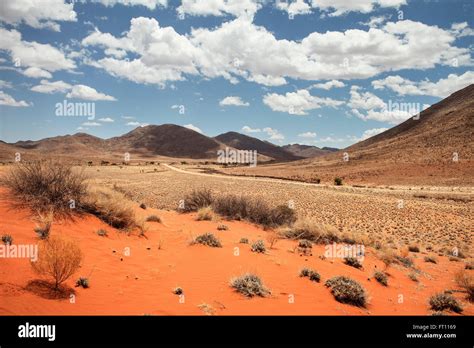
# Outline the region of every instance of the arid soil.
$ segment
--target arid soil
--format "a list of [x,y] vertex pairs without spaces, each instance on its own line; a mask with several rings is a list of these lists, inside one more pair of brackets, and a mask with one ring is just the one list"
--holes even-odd
[[[416,270],[396,265],[388,266],[388,287],[383,286],[373,279],[373,272],[384,268],[383,264],[376,256],[376,250],[367,248],[362,271],[346,265],[338,258],[319,259],[324,252],[324,246],[314,246],[311,256],[301,256],[295,251],[296,241],[280,240],[264,254],[252,253],[248,244],[239,244],[240,238],[245,237],[251,242],[260,239],[266,240],[268,232],[244,222],[216,221],[195,221],[195,214],[180,214],[174,211],[143,209],[136,207],[137,214],[145,216],[156,214],[162,218],[162,223],[149,222],[146,237],[120,232],[111,228],[94,217],[86,215],[73,221],[55,221],[51,233],[70,237],[77,242],[84,255],[82,267],[66,284],[71,288],[65,292],[63,299],[51,299],[52,293],[39,285],[27,259],[0,259],[0,315],[98,315],[102,314],[125,315],[245,315],[271,314],[306,315],[430,315],[428,300],[434,293],[447,290],[459,290],[453,280],[454,273],[464,268],[464,260],[454,262],[440,255],[437,264],[423,262],[424,253],[409,253],[414,258]],[[193,181],[203,186],[207,181],[168,171],[154,174],[135,174],[130,167],[123,175],[113,174],[121,185],[134,181],[148,182],[148,186],[141,188],[140,192],[146,192],[159,204],[164,204],[164,185],[174,186],[174,190],[184,192],[190,188]],[[0,232],[11,234],[16,244],[37,243],[31,212],[26,210],[12,210],[12,203],[2,198],[0,202]],[[335,275],[346,275],[357,281],[366,289],[369,299],[366,309],[337,302],[323,282]],[[245,272],[255,272],[272,292],[269,297],[248,299],[234,291],[229,285],[230,279]],[[213,232],[222,242],[222,249],[188,244],[192,238],[204,232]],[[407,212],[424,210],[431,214],[432,205],[442,203],[409,200]],[[307,266],[317,270],[322,278],[320,284],[298,276],[300,269]],[[316,190],[309,195],[316,197],[322,195],[333,204],[338,204],[338,195],[349,195],[327,190]],[[474,315],[474,306],[465,300],[465,294],[455,291],[453,295],[464,305],[463,315]],[[73,288],[76,279],[81,276],[90,278],[90,289]],[[454,204],[452,208],[440,212],[436,221],[440,221],[462,209]],[[366,196],[358,198],[354,193],[345,200],[355,207],[370,199]],[[361,226],[380,223],[370,217],[372,212],[367,208],[367,218],[360,220]],[[239,183],[222,181],[220,190],[229,190]],[[275,191],[274,202],[284,198],[286,187]],[[375,196],[372,208],[392,199]],[[179,285],[184,291],[184,298],[173,294],[172,290]],[[98,236],[95,231],[101,227],[108,231],[108,237]],[[217,225],[223,222],[230,228],[226,231],[217,231]],[[417,273],[418,283],[408,278],[409,273]],[[251,193],[253,185],[247,183],[250,187],[243,192]],[[130,189],[138,188],[136,183],[128,185]],[[76,292],[74,298],[69,296],[70,291]],[[381,210],[376,209],[374,214],[381,214]],[[106,176],[106,171],[101,168],[102,175]],[[178,176],[181,180],[169,181]],[[5,197],[3,188],[0,195]],[[103,183],[109,179],[102,177]]]
[[474,204],[472,188],[464,187],[359,187],[309,184],[261,178],[249,178],[203,175],[193,175],[188,172],[199,172],[189,166],[172,166],[187,172],[177,172],[164,165],[157,166],[133,166],[85,167],[85,172],[94,183],[116,188],[128,194],[130,198],[139,203],[143,202],[152,207],[160,209],[177,209],[180,200],[193,189],[206,188],[212,189],[216,194],[229,193],[260,197],[273,204],[286,204],[291,201],[299,216],[312,216],[322,223],[337,227],[341,231],[356,234],[370,234],[383,242],[397,245],[417,243],[438,248],[444,247],[466,249],[472,249],[472,216]]

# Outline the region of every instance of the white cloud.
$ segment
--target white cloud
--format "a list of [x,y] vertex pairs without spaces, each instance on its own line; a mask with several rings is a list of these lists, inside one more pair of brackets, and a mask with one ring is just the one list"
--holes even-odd
[[10,106],[15,107],[27,107],[31,105],[27,102],[23,100],[19,101],[17,101],[11,96],[7,94],[2,91],[0,91],[0,105]]
[[143,127],[145,127],[149,125],[146,123],[141,123],[136,121],[133,121],[126,123],[126,126]]
[[63,81],[56,81],[52,82],[47,80],[41,80],[39,85],[33,86],[30,90],[40,93],[50,94],[57,93],[65,93],[71,89],[72,87],[73,86]]
[[304,138],[316,138],[317,134],[318,133],[312,132],[307,132],[299,134],[298,135],[299,137]]
[[254,129],[248,126],[243,126],[242,129],[243,132],[248,133],[260,133],[261,131],[261,129],[260,128],[256,128]]
[[220,101],[219,104],[219,105],[224,106],[249,106],[249,103],[247,102],[242,101],[242,100],[240,97],[236,96],[228,96]]
[[295,92],[288,92],[284,95],[274,93],[266,94],[263,99],[264,104],[270,107],[274,111],[284,112],[295,115],[307,115],[308,111],[326,106],[335,108],[344,103],[343,102],[329,98],[322,98],[311,95],[308,91],[303,89]]
[[254,14],[261,8],[261,0],[182,0],[181,4],[177,9],[178,14],[181,16],[189,15],[194,16],[219,16],[230,15],[238,17],[244,17],[249,19],[253,18]]
[[457,37],[474,36],[474,31],[473,29],[469,27],[467,22],[463,22],[461,23],[456,23],[452,24],[451,28],[451,32]]
[[133,120],[136,118],[132,116],[123,116],[120,118],[127,120]]
[[341,81],[335,80],[331,80],[324,83],[314,84],[309,88],[317,88],[327,90],[329,90],[333,88],[340,88],[345,86],[345,84]]
[[98,121],[105,123],[111,123],[115,122],[114,119],[110,118],[111,117],[107,117],[105,118],[99,118]]
[[203,133],[201,129],[196,126],[195,126],[192,124],[185,124],[187,125],[183,125],[183,127],[187,128],[202,134]]
[[21,40],[21,33],[15,30],[9,31],[3,28],[0,28],[0,50],[4,50],[8,52],[16,66],[37,68],[51,72],[54,72],[60,70],[70,70],[75,68],[76,66],[73,60],[66,58],[63,52],[48,44],[43,44]]
[[281,1],[281,0],[276,2],[276,7],[281,10],[285,11],[290,15],[298,15],[309,14],[312,12],[310,4],[305,0],[297,0]]
[[444,79],[440,79],[436,82],[432,82],[428,80],[424,80],[419,82],[415,82],[404,78],[398,75],[393,76],[389,76],[384,79],[371,81],[374,89],[383,89],[388,88],[400,95],[426,95],[444,98],[448,96],[456,91],[468,86],[474,82],[474,71],[468,71],[461,75],[451,74]]
[[66,96],[68,98],[72,98],[85,100],[98,101],[117,101],[114,97],[101,93],[91,87],[83,85],[74,85],[71,90]]
[[387,128],[374,128],[372,129],[371,129],[364,131],[363,135],[361,136],[360,140],[364,140],[381,133],[389,129]]
[[406,5],[406,0],[359,0],[355,1],[341,0],[311,0],[313,7],[321,10],[322,11],[327,12],[329,16],[340,16],[345,14],[349,12],[354,12],[369,13],[373,11],[376,7],[393,8],[398,8],[402,5]]
[[[111,75],[125,78],[138,83],[164,85],[168,82],[183,80],[189,75],[199,75],[209,79],[223,77],[233,84],[242,79],[270,86],[285,85],[287,78],[306,80],[341,80],[370,78],[383,72],[407,69],[427,69],[442,65],[450,65],[455,58],[459,66],[472,64],[469,48],[461,48],[454,46],[456,35],[451,31],[409,20],[387,23],[382,26],[365,30],[351,29],[342,32],[330,31],[323,33],[314,32],[299,40],[277,39],[272,32],[241,17],[223,23],[218,27],[193,29],[187,34],[179,34],[171,27],[161,27],[156,19],[139,17],[131,20],[130,30],[120,37],[96,31],[82,40],[83,45],[103,47],[105,56],[95,61],[87,60],[88,64],[105,70]],[[105,50],[118,49],[135,54],[136,58],[132,60],[120,59]]]
[[93,2],[101,3],[102,4],[108,7],[115,6],[116,4],[120,4],[126,6],[134,6],[139,5],[144,6],[150,9],[151,10],[153,10],[158,7],[167,7],[168,3],[168,0],[93,0]]
[[91,127],[96,127],[101,126],[101,124],[97,122],[94,122],[88,121],[83,123],[82,122],[82,126]]
[[270,140],[274,140],[280,142],[284,140],[285,138],[285,136],[277,130],[269,127],[267,127],[263,129],[263,132],[267,133],[267,136],[268,134]]
[[52,78],[52,74],[47,71],[36,67],[31,67],[29,68],[28,68],[22,72],[25,76],[33,78],[44,78],[48,79]]
[[77,21],[76,13],[73,9],[74,5],[63,0],[42,0],[38,1],[24,0],[16,0],[12,1],[0,1],[0,21],[13,25],[17,25],[23,22],[24,23],[34,28],[47,28],[56,31],[60,31],[60,27],[57,21]]
[[13,88],[13,86],[11,82],[3,80],[0,80],[0,89],[2,89],[9,88],[9,89]]

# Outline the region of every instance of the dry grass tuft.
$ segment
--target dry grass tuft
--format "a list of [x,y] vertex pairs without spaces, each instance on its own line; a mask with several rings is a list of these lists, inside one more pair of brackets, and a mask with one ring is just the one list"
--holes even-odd
[[458,286],[465,290],[467,293],[467,298],[470,302],[474,302],[474,278],[470,273],[465,270],[461,270],[455,274],[455,280]]
[[325,285],[330,288],[332,293],[337,301],[344,303],[350,304],[361,307],[365,307],[366,305],[367,297],[365,289],[357,282],[347,277],[343,276],[336,276],[326,281]]
[[339,242],[340,240],[339,232],[336,228],[318,223],[315,219],[310,218],[306,218],[308,217],[297,220],[291,227],[285,228],[280,230],[280,234],[286,238],[291,239],[303,239],[311,241],[317,244],[329,244],[335,242]]
[[231,287],[235,289],[238,292],[242,294],[247,297],[252,297],[257,296],[264,297],[270,294],[270,290],[266,288],[260,278],[256,275],[249,273],[247,273],[241,276],[231,279],[230,283]]
[[199,221],[211,221],[215,219],[215,215],[211,207],[207,206],[209,207],[205,207],[201,208],[198,210],[196,220]]
[[461,313],[463,310],[462,306],[459,303],[451,294],[445,293],[439,293],[432,296],[429,301],[430,307],[433,310],[437,311],[450,310],[457,313]]

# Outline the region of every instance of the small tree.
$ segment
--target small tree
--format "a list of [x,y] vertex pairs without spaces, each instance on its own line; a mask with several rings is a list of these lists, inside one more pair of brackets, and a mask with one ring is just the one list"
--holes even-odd
[[54,290],[57,290],[62,283],[68,279],[76,272],[80,265],[82,258],[82,253],[77,244],[58,236],[51,236],[49,239],[44,241],[39,245],[38,256],[37,260],[31,263],[33,269],[37,274],[51,277],[55,284]]

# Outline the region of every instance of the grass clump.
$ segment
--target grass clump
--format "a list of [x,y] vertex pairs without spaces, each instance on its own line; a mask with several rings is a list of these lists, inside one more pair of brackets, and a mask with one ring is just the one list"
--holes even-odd
[[336,276],[326,281],[325,285],[330,288],[331,288],[331,292],[337,301],[344,303],[350,304],[355,306],[364,307],[366,306],[367,297],[365,289],[357,282],[347,277],[343,276]]
[[354,257],[346,257],[345,256],[344,261],[345,264],[355,268],[360,269],[362,268],[362,265],[358,259]]
[[329,244],[340,241],[339,232],[338,230],[330,226],[324,225],[319,223],[315,220],[311,218],[304,218],[302,219],[298,219],[291,227],[283,229],[279,232],[286,238],[291,239],[304,239],[312,242],[318,244]]
[[144,210],[148,209],[147,208],[147,207],[145,203],[141,203],[139,207]]
[[214,198],[211,190],[207,189],[201,189],[199,190],[195,190],[193,191],[185,197],[181,211],[186,212],[193,212],[197,211],[201,208],[209,207],[212,203]]
[[7,187],[14,196],[19,205],[28,207],[34,210],[38,210],[42,213],[53,211],[58,215],[70,215],[73,211],[75,207],[79,207],[87,194],[86,178],[81,172],[74,170],[72,165],[57,161],[49,160],[40,160],[42,161],[24,162],[20,162],[13,166],[0,180],[0,184]]
[[223,224],[219,224],[217,227],[217,230],[221,231],[225,231],[229,230],[229,227],[227,225]]
[[341,186],[343,183],[343,182],[342,178],[338,177],[337,176],[334,180],[334,184],[337,186]]
[[266,251],[265,243],[261,240],[258,240],[252,244],[251,249],[252,252],[263,253],[267,252]]
[[88,278],[80,277],[76,282],[76,287],[81,287],[85,289],[90,287]]
[[203,207],[198,210],[196,218],[197,221],[212,221],[214,218],[214,213],[211,207]]
[[44,215],[39,212],[38,222],[34,230],[40,239],[44,240],[48,238],[50,234],[53,221],[53,212],[51,211],[46,215]]
[[319,273],[312,269],[308,268],[303,268],[300,272],[300,277],[307,277],[312,281],[317,282],[319,283],[321,278]]
[[3,235],[2,235],[1,239],[4,244],[7,245],[12,245],[13,241],[13,237],[11,235],[7,234]]
[[424,261],[428,263],[432,263],[437,264],[437,259],[435,257],[431,256],[425,256],[424,259]]
[[381,284],[385,286],[388,286],[388,278],[386,273],[378,271],[377,270],[374,274],[374,278]]
[[96,234],[101,237],[106,237],[108,236],[108,232],[104,229],[100,229],[96,231]]
[[177,288],[174,288],[172,292],[174,293],[172,294],[180,295],[184,294],[184,290],[180,287],[175,287]]
[[146,218],[147,223],[148,222],[153,222],[162,223],[161,218],[156,215],[151,215]]
[[462,270],[455,274],[455,280],[458,286],[462,288],[467,294],[467,298],[470,302],[474,302],[474,277],[466,271]]
[[231,279],[230,283],[231,287],[235,289],[238,292],[247,297],[252,297],[257,296],[264,297],[270,294],[270,290],[266,288],[260,278],[256,275],[249,273],[244,274],[244,275]]
[[461,313],[463,310],[462,306],[459,303],[451,294],[443,293],[439,293],[432,296],[429,301],[430,307],[433,310],[437,311],[450,310],[457,313]]
[[193,244],[200,244],[205,245],[211,247],[222,247],[222,245],[218,238],[216,238],[213,234],[209,233],[205,233],[205,234],[200,235],[194,239]]
[[408,249],[410,252],[419,253],[420,251],[419,247],[415,245],[412,245],[408,246]]
[[241,238],[239,242],[239,243],[244,244],[248,244],[249,242],[248,238]]
[[418,282],[419,281],[417,275],[414,273],[410,273],[409,275],[408,273],[408,278],[415,282]]

